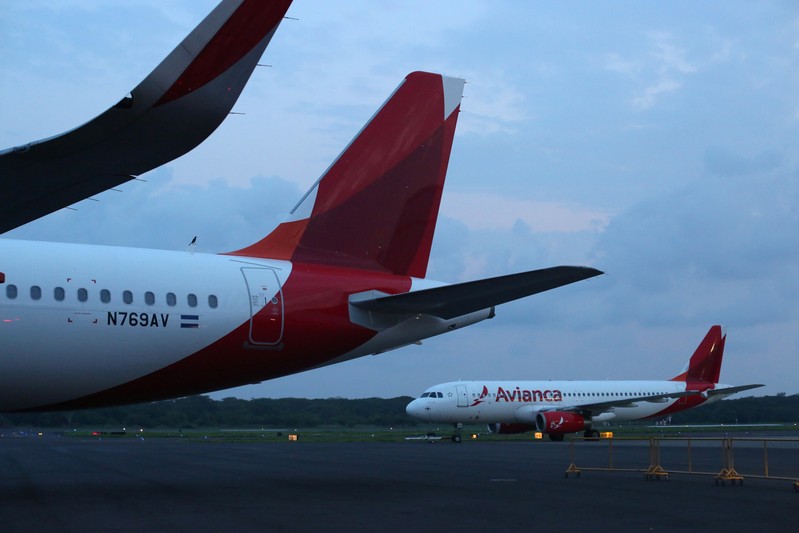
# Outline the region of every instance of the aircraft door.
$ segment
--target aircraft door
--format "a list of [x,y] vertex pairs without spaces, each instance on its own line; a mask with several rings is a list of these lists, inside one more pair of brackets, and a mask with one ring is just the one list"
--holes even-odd
[[468,396],[467,389],[465,385],[456,385],[457,403],[458,407],[468,407]]
[[254,345],[269,346],[277,345],[282,341],[283,327],[283,310],[284,312],[282,289],[275,270],[267,268],[254,268],[246,267],[241,269],[249,293],[250,319],[249,341]]

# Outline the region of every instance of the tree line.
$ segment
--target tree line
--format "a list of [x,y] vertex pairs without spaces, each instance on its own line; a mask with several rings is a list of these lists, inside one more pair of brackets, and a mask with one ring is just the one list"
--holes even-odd
[[[207,396],[201,395],[144,404],[63,412],[0,414],[0,427],[51,427],[55,428],[92,427],[195,428],[278,428],[282,429],[339,426],[421,427],[429,424],[406,415],[405,407],[413,398],[406,396],[388,399],[377,398],[357,399],[305,399],[297,398],[244,400],[235,398],[214,400]],[[725,400],[671,415],[671,424],[730,424],[799,423],[799,394],[789,396],[781,393],[774,396],[752,397]],[[652,424],[650,420],[642,423]]]
[[784,393],[779,393],[774,396],[750,397],[723,400],[672,415],[671,424],[736,424],[791,423],[799,423],[799,394],[788,396]]
[[230,397],[215,401],[204,394],[171,400],[142,404],[64,412],[24,413],[0,414],[0,427],[119,427],[182,428],[186,429],[206,427],[231,428],[254,428],[258,427],[281,428],[366,425],[373,426],[413,426],[418,422],[405,414],[405,406],[411,401],[412,397],[353,399],[305,399],[297,398],[244,400]]

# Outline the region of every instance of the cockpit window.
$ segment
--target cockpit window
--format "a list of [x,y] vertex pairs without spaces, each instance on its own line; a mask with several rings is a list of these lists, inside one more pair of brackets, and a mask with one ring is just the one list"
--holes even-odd
[[425,392],[419,397],[421,398],[425,398],[429,396],[430,394],[429,392]]
[[438,392],[436,393],[438,398],[443,398],[443,394],[442,392]]

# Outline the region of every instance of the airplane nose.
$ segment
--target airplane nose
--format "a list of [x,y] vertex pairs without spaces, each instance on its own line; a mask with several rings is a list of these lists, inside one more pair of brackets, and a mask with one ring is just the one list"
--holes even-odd
[[411,416],[418,416],[419,408],[418,402],[415,400],[411,402],[406,406],[406,413]]

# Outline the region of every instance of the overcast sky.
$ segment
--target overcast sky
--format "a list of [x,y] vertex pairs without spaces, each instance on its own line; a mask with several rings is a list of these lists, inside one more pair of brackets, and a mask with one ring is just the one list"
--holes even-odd
[[[7,233],[3,237],[110,244],[183,250],[195,234],[200,252],[230,251],[253,243],[276,226],[409,71],[425,69],[467,79],[429,270],[430,278],[457,282],[563,264],[591,265],[607,275],[498,307],[495,319],[392,352],[212,395],[216,397],[413,397],[432,384],[459,379],[668,379],[678,373],[712,324],[729,326],[722,381],[729,384],[766,383],[754,394],[799,393],[799,6],[794,2],[599,2],[295,0],[282,24],[261,61],[273,67],[257,69],[234,110],[246,114],[230,116],[204,144],[180,159],[102,196]],[[214,0],[5,0],[0,17],[0,149],[61,133],[99,115],[141,81],[216,4]]]

